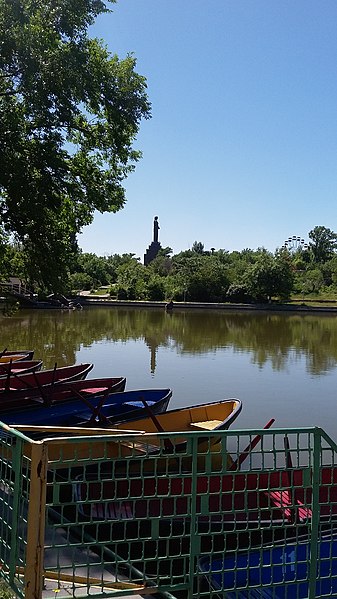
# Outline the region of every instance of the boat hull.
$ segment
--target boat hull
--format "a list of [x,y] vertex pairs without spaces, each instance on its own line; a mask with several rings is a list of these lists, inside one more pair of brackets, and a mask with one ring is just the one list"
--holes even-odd
[[22,406],[24,406],[27,399],[39,397],[46,400],[48,399],[48,392],[61,383],[85,379],[92,368],[94,364],[77,364],[70,366],[57,368],[10,377],[10,388],[8,389],[8,379],[0,379],[0,410]]
[[[80,398],[76,398],[55,402],[51,405],[37,405],[31,408],[7,412],[0,415],[2,421],[12,426],[24,424],[28,425],[65,427],[87,425],[90,420],[92,425],[96,428],[101,413],[104,414],[104,424],[112,426],[115,418],[119,420],[123,418],[127,421],[134,413],[139,414],[146,409],[139,399],[141,395],[156,415],[167,408],[173,392],[169,389],[149,389],[109,393],[109,395],[92,395],[84,401]],[[95,415],[95,409],[104,400],[104,405],[98,408],[98,416]]]

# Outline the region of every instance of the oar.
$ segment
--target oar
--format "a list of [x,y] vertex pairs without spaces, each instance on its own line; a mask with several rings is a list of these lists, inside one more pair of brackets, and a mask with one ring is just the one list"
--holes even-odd
[[[146,411],[153,422],[159,433],[160,432],[165,432],[164,428],[162,426],[154,414],[152,410],[148,404],[143,396],[140,396],[140,400],[141,400],[144,406]],[[174,446],[170,439],[166,438],[164,440],[164,445],[166,450],[169,451],[174,452]]]
[[[24,384],[27,390],[29,389],[33,389],[37,386],[35,384],[35,386],[22,378],[25,375],[21,375],[14,372],[11,372],[10,376],[12,379],[16,379],[20,380],[20,382]],[[6,392],[6,388],[2,389],[0,387],[0,398],[2,393]],[[22,388],[18,388],[18,390],[24,391],[26,389],[21,387]],[[33,372],[29,374],[34,374],[34,372]],[[17,389],[14,389],[15,392]]]
[[[78,397],[86,405],[88,406],[93,413],[94,415],[96,407],[84,396],[76,389],[75,388],[71,390],[77,398]],[[99,417],[101,421],[105,423],[110,426],[111,426],[111,424],[109,420],[106,416],[101,413],[100,413]],[[90,417],[89,423],[91,423],[91,419]]]
[[95,421],[95,420],[98,415],[99,419],[101,415],[101,409],[104,405],[107,398],[110,394],[114,385],[115,385],[115,382],[112,382],[110,386],[108,386],[106,390],[102,396],[96,407],[94,407],[92,416],[91,417],[89,421],[90,424]]
[[294,524],[297,519],[296,516],[296,512],[294,502],[296,502],[295,496],[294,492],[292,488],[289,474],[289,470],[293,467],[288,437],[285,434],[284,441],[285,455],[286,463],[286,467],[285,474],[287,482],[288,488],[287,492],[289,497],[290,505],[290,524]]
[[7,350],[7,348],[4,349],[4,350],[0,352],[0,358],[3,357]]
[[9,391],[10,389],[10,379],[11,373],[12,359],[10,359],[10,361],[7,375],[5,385],[5,391]]
[[4,374],[8,375],[8,368],[10,371],[13,360],[11,359],[10,358],[10,362],[4,363],[0,363],[0,371],[4,372]]
[[35,371],[33,371],[33,377],[36,383],[36,385],[39,390],[44,403],[47,404],[48,404],[48,397],[47,397],[44,389],[43,388],[43,387],[38,379],[37,375]]
[[[256,435],[244,450],[239,456],[237,460],[233,462],[233,464],[227,469],[230,471],[239,470],[241,465],[260,441],[262,437],[261,435]],[[275,421],[274,417],[267,422],[267,424],[262,428],[265,429],[269,429]]]

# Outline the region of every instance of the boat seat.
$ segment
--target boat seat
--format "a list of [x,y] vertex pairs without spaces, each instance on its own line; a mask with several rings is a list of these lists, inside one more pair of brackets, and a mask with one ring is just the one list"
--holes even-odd
[[87,388],[82,388],[79,393],[96,394],[104,392],[105,392],[109,389],[106,387],[91,387]]
[[207,421],[196,422],[192,422],[190,423],[190,427],[194,429],[207,430],[213,430],[218,426],[222,425],[222,421],[218,420],[205,420]]
[[[123,405],[138,407],[144,408],[144,404],[140,401],[130,401],[128,402],[123,402]],[[146,404],[149,406],[151,406],[157,403],[151,400],[146,400]]]

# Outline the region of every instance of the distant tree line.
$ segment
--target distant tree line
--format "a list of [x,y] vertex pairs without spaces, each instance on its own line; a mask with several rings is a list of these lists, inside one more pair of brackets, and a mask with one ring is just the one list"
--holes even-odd
[[[111,296],[117,299],[138,300],[163,300],[213,302],[264,302],[289,299],[293,295],[309,296],[322,293],[333,296],[337,294],[337,234],[323,226],[318,226],[308,233],[309,243],[294,249],[284,246],[273,253],[262,247],[255,250],[249,249],[230,252],[223,249],[205,250],[203,243],[195,240],[192,248],[174,255],[170,247],[162,248],[156,258],[146,268],[133,253],[117,254],[102,257],[91,253],[77,252],[63,282],[62,293],[67,294],[75,294],[83,290],[93,291],[104,285]],[[10,275],[25,278],[25,262],[22,247],[9,244],[4,246],[2,265]],[[50,287],[41,285],[36,290],[41,295],[54,291]]]

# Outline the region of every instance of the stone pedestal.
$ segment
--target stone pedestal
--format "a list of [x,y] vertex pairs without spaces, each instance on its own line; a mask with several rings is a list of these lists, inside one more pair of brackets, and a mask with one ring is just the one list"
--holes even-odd
[[157,255],[161,247],[161,246],[160,242],[156,241],[152,241],[144,255],[144,265],[147,266]]

